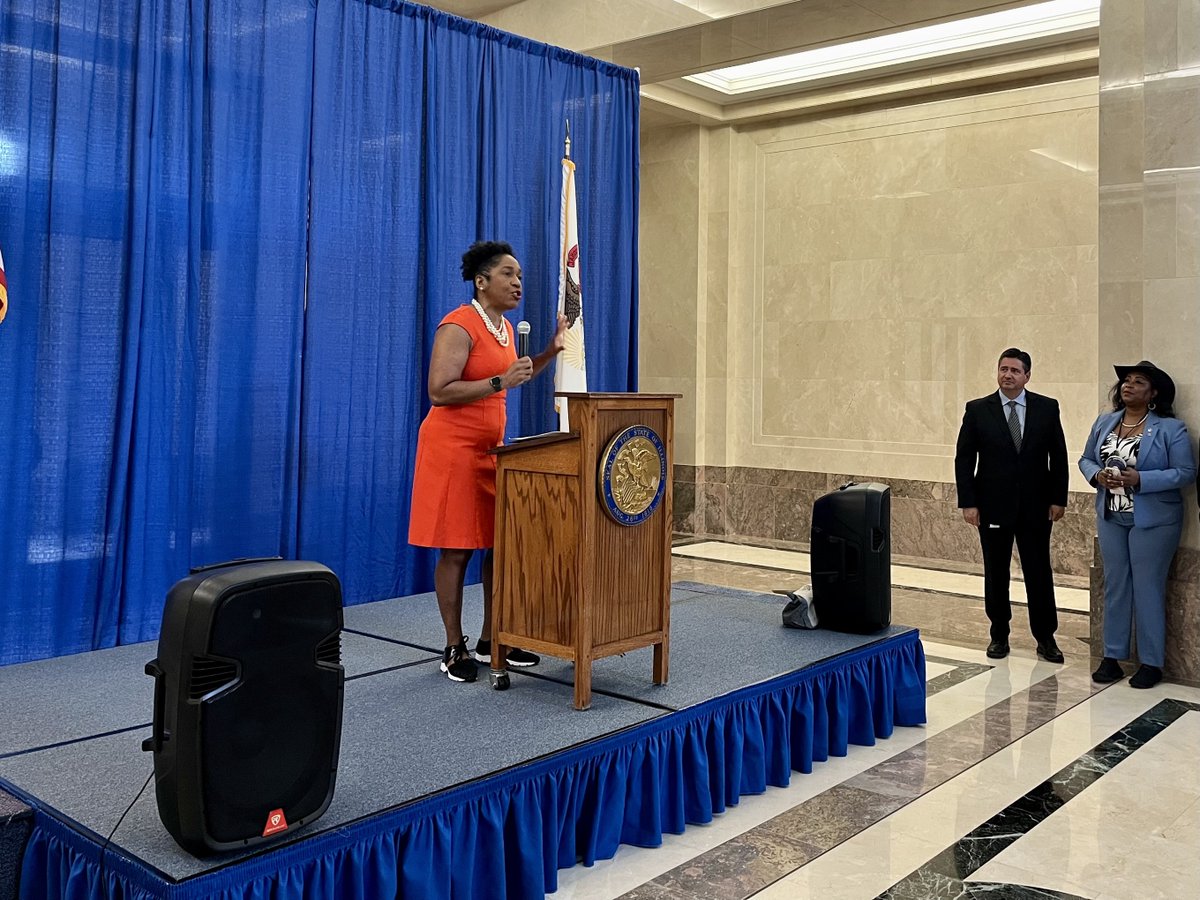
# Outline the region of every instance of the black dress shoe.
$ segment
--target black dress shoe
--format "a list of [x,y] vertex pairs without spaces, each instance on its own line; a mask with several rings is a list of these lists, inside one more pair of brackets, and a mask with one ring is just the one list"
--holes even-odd
[[1053,639],[1037,643],[1037,655],[1051,663],[1064,663],[1064,657],[1059,649]]
[[1144,689],[1152,687],[1162,680],[1162,670],[1158,667],[1143,664],[1134,675],[1130,678],[1129,685],[1133,688]]
[[1009,654],[1010,648],[1007,641],[999,640],[992,640],[986,651],[986,657],[993,659],[1000,659],[1004,658]]

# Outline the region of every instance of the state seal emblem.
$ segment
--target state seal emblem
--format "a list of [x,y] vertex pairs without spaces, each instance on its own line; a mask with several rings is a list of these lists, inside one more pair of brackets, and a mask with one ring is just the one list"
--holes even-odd
[[643,425],[635,425],[623,429],[612,438],[600,459],[598,486],[601,501],[607,514],[617,523],[626,526],[638,526],[651,516],[661,503],[666,487],[666,454],[663,442],[655,430]]

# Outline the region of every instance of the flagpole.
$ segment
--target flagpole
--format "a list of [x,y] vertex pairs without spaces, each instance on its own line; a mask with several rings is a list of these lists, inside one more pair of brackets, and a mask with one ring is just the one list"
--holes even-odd
[[[559,279],[558,314],[566,317],[568,325],[564,338],[564,349],[555,360],[555,392],[581,393],[587,390],[582,287],[575,184],[575,164],[571,158],[570,119],[564,119],[565,128],[560,217]],[[569,431],[568,399],[564,397],[556,397],[555,406],[559,416],[560,431]]]

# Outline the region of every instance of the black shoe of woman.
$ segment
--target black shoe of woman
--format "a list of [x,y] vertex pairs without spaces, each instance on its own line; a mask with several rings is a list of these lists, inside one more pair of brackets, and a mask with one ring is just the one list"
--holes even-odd
[[1143,664],[1132,677],[1129,683],[1132,688],[1144,689],[1152,687],[1162,680],[1162,670],[1158,667]]
[[1112,683],[1119,680],[1124,677],[1125,673],[1117,661],[1112,658],[1104,657],[1097,669],[1093,672],[1092,677],[1093,682],[1103,684]]

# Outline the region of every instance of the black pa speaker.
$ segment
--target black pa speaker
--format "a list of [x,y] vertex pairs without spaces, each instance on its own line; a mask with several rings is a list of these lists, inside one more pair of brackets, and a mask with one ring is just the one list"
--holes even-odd
[[843,632],[870,633],[886,628],[891,621],[890,544],[890,490],[888,486],[874,483],[858,484],[853,482],[813,502],[810,553],[813,598],[820,626]]
[[157,656],[145,669],[156,679],[152,737],[143,742],[143,750],[153,751],[157,801],[162,823],[183,849],[200,856],[224,850],[245,848],[290,832],[323,814],[332,800],[340,745],[344,683],[340,654],[342,603],[340,583],[332,571],[313,562],[254,559],[198,569],[170,589],[165,606]]

